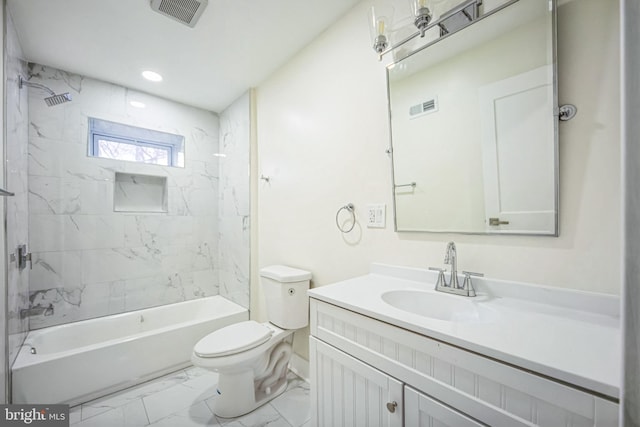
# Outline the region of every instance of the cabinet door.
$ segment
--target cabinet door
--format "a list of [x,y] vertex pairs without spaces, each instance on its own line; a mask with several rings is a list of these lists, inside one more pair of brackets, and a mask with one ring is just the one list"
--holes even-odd
[[312,425],[319,427],[377,427],[399,427],[403,425],[402,383],[362,362],[310,336],[311,399],[312,415]]
[[484,427],[485,425],[475,421],[461,413],[409,387],[405,386],[404,393],[405,417],[405,422],[406,426],[417,427]]

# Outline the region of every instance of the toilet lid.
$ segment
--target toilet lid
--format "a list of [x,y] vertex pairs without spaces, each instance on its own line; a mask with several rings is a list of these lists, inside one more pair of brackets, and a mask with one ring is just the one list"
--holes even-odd
[[194,351],[199,357],[219,357],[238,353],[255,347],[269,340],[274,331],[264,325],[254,321],[244,321],[239,323],[234,324],[224,327],[209,334],[196,343]]

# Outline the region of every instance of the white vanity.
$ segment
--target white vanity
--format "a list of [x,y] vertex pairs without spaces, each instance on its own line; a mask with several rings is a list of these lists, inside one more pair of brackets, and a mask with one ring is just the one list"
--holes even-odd
[[438,273],[426,270],[373,264],[368,275],[311,290],[311,334],[310,343],[312,424],[323,427],[382,426],[484,426],[617,426],[620,371],[619,299],[613,296],[486,279],[472,279],[478,296],[471,298],[433,291]]

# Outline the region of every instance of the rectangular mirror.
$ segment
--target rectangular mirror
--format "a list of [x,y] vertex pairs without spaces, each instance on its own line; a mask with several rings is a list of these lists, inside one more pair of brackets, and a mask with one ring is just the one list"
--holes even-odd
[[555,0],[514,0],[479,16],[475,21],[454,33],[445,34],[387,67],[387,75],[391,132],[395,219],[396,231],[452,232],[482,234],[513,234],[558,235],[558,171],[557,94],[555,48]]

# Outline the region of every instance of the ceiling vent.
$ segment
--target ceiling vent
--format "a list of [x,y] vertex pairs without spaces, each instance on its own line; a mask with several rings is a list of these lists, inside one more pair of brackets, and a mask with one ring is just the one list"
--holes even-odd
[[155,11],[186,25],[193,28],[202,14],[208,3],[208,0],[151,0],[151,8]]
[[432,113],[438,111],[438,106],[437,97],[432,98],[434,99],[430,99],[419,104],[414,105],[410,107],[409,112],[409,118],[412,119],[419,117],[426,114]]

